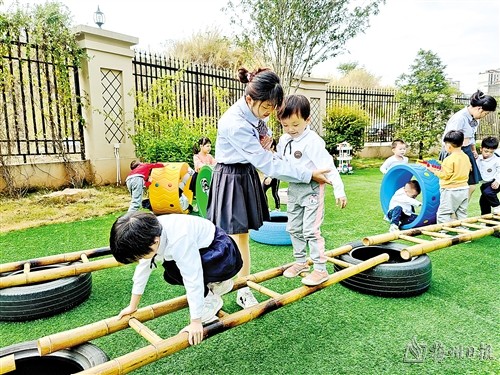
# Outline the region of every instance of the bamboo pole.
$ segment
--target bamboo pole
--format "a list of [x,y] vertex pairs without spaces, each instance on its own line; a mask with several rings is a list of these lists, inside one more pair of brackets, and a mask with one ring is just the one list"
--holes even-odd
[[16,370],[15,357],[14,353],[9,355],[1,358],[0,359],[0,374],[5,374],[13,371]]
[[424,230],[422,230],[421,233],[423,235],[432,236],[430,237],[437,238],[449,238],[453,236],[444,233],[428,231]]
[[484,226],[472,223],[467,223],[463,222],[462,225],[463,226],[476,229],[483,229],[484,227]]
[[77,261],[81,259],[81,255],[84,254],[89,258],[98,257],[111,254],[111,251],[109,247],[103,247],[101,248],[91,249],[87,250],[68,253],[55,255],[39,258],[8,263],[0,264],[0,273],[3,273],[17,271],[23,269],[25,263],[29,263],[31,267],[35,267],[49,265],[66,262]]
[[152,344],[156,344],[162,341],[163,339],[145,325],[134,318],[133,318],[128,321],[130,327],[134,329],[135,331],[149,342]]
[[478,219],[478,221],[483,223],[493,225],[497,225],[498,223],[498,221],[483,219]]
[[341,260],[336,258],[326,257],[326,260],[331,263],[344,267],[344,268],[347,267],[351,266],[352,264]]
[[471,231],[467,229],[458,228],[452,227],[444,226],[443,229],[449,232],[462,233],[470,233]]
[[[37,342],[38,350],[40,355],[46,355],[62,349],[84,343],[124,329],[128,327],[128,319],[134,318],[142,322],[171,313],[187,306],[187,301],[185,295],[177,298],[162,302],[139,309],[133,314],[119,320],[115,317],[106,319],[67,331],[58,333],[40,338]],[[234,283],[233,291],[234,290],[247,286],[248,281],[259,283],[282,275],[283,271],[294,263],[292,263],[236,279]],[[351,250],[353,246],[345,245],[338,248],[331,250],[326,253],[330,256],[338,253],[342,254]]]
[[247,285],[251,288],[259,292],[272,298],[277,298],[282,295],[281,294],[276,292],[261,285],[251,281],[247,281]]
[[[330,276],[328,280],[321,284],[313,287],[303,286],[288,292],[279,297],[264,301],[252,307],[231,314],[208,326],[204,330],[204,338],[210,337],[214,335],[257,318],[260,316],[275,310],[287,304],[297,301],[305,296],[327,287],[355,274],[366,270],[389,260],[389,254],[382,254],[375,257],[335,273]],[[154,345],[150,345],[140,349],[81,372],[77,375],[91,374],[112,375],[120,375],[128,373],[148,364],[186,348],[189,346],[187,332],[182,332]]]
[[400,253],[401,257],[406,260],[410,259],[415,256],[431,252],[440,249],[461,243],[484,237],[492,234],[496,231],[500,231],[500,224],[495,227],[487,227],[483,229],[472,231],[449,238],[440,239],[424,244],[415,245],[402,250]]
[[36,271],[2,277],[0,277],[0,289],[9,287],[29,284],[50,281],[60,278],[74,276],[103,269],[121,266],[122,264],[118,262],[112,257],[108,258],[97,260],[91,262],[77,263],[72,264],[58,268]]
[[[118,320],[116,316],[70,330],[43,337],[37,340],[38,351],[40,355],[46,355],[65,348],[70,347],[90,341],[118,331],[128,327],[128,320],[134,318],[141,322],[144,322],[179,310],[187,306],[187,300],[185,296],[181,296],[170,300],[141,308],[131,315]],[[235,286],[233,290],[246,286],[248,280],[253,281],[257,283],[265,281],[281,275],[286,267],[282,266],[239,278],[234,281]]]
[[404,240],[409,241],[407,242],[422,243],[427,243],[430,241],[428,240],[422,239],[417,237],[413,237],[402,234],[400,234],[398,238]]
[[435,224],[422,227],[409,229],[407,230],[385,233],[368,237],[365,237],[362,241],[365,246],[372,245],[380,244],[398,239],[400,234],[404,235],[413,236],[417,235],[424,234],[423,231],[432,232],[437,232],[443,229],[444,226],[450,227],[454,227],[459,226],[463,223],[487,222],[494,225],[498,225],[500,223],[497,221],[491,221],[487,220],[493,218],[493,214],[488,214],[478,217],[473,217],[440,224]]
[[83,326],[66,331],[43,337],[37,340],[38,353],[43,356],[57,351],[63,349],[81,344],[93,340],[129,327],[129,320],[134,318],[141,322],[147,321],[181,309],[187,307],[187,300],[185,296],[181,296],[176,298],[139,309],[132,315],[119,319],[116,316]]
[[337,248],[326,252],[325,255],[325,256],[330,257],[334,257],[347,253],[353,249],[353,246],[351,245],[344,245]]

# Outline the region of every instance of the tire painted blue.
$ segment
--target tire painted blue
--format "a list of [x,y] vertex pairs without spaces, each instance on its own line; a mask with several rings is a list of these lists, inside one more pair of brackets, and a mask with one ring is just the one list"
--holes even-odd
[[271,221],[265,221],[262,227],[259,228],[259,230],[250,230],[249,234],[251,239],[257,242],[265,244],[274,245],[291,245],[291,239],[289,234],[286,230],[287,220],[287,216],[286,212],[280,212],[274,211],[270,213]]
[[401,226],[401,229],[408,229],[436,223],[436,215],[440,199],[439,180],[435,175],[431,173],[423,166],[419,164],[398,164],[388,170],[382,181],[380,192],[380,200],[383,212],[387,214],[390,200],[395,192],[413,178],[419,182],[421,189],[421,193],[420,197],[422,201],[422,206],[419,215],[412,223]]

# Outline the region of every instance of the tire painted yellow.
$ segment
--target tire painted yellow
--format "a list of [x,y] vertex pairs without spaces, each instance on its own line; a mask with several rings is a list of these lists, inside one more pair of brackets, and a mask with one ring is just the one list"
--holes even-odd
[[[184,213],[188,213],[190,210],[182,210],[179,199],[179,184],[189,169],[189,165],[186,163],[163,163],[165,167],[153,169],[151,173],[151,184],[149,187],[149,198],[154,214]],[[184,194],[188,199],[189,203],[192,204],[193,194],[189,188],[191,176],[186,183],[183,190]]]

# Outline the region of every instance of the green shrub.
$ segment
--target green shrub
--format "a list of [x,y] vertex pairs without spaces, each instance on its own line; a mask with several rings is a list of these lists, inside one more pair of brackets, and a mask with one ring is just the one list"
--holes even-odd
[[338,154],[336,147],[340,143],[346,141],[353,147],[353,152],[361,150],[364,145],[364,129],[370,124],[370,119],[367,112],[355,105],[349,105],[335,104],[327,108],[326,116],[323,121],[324,133],[323,137],[325,141],[327,150],[332,154]]
[[136,94],[137,105],[135,111],[135,118],[136,122],[135,133],[131,137],[136,148],[136,156],[145,162],[188,162],[192,167],[193,153],[193,147],[202,136],[210,137],[212,143],[215,143],[216,132],[215,119],[206,117],[195,119],[193,122],[185,116],[176,114],[175,95],[173,88],[178,81],[178,77],[167,76],[156,80],[146,92]]

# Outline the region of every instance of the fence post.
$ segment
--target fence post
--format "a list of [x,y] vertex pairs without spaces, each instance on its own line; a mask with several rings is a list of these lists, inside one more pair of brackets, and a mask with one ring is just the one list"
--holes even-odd
[[[135,158],[135,148],[128,134],[134,130],[134,116],[135,98],[130,94],[134,91],[133,60],[134,52],[130,47],[138,43],[138,38],[85,25],[78,25],[73,30],[80,47],[84,49],[89,58],[84,62],[80,72],[82,95],[87,99],[84,113],[85,123],[84,131],[86,155],[89,161],[94,181],[97,185],[116,183],[120,178],[122,183],[124,179],[119,177],[128,175],[130,161]],[[120,159],[120,171],[117,171],[117,163],[116,158],[119,154]]]
[[[323,135],[323,128],[322,123],[323,119],[326,115],[326,97],[327,85],[329,81],[328,79],[304,77],[298,85],[296,93],[306,96],[309,100],[311,105],[311,121],[310,126],[312,130],[316,131],[319,135]],[[296,85],[297,81],[293,84]]]

